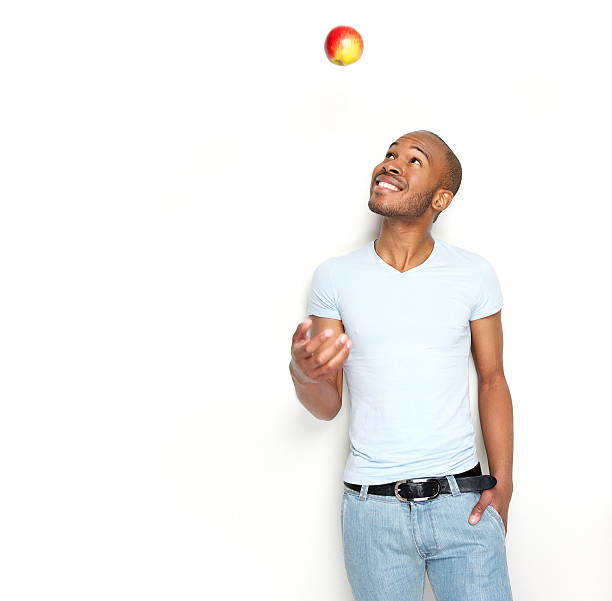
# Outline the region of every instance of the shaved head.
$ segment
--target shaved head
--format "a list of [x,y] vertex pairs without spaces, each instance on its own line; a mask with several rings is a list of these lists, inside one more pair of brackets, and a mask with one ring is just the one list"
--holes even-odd
[[[442,150],[441,154],[444,159],[444,163],[436,189],[445,189],[450,191],[455,196],[460,186],[462,178],[462,168],[458,159],[452,150],[441,137],[433,132],[426,130],[419,130],[411,133],[423,133],[428,135]],[[437,219],[440,213],[435,216],[434,221]]]

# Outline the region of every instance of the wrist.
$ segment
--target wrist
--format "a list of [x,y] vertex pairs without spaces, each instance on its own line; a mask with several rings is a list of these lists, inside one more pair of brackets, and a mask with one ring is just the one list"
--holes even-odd
[[299,368],[292,357],[290,362],[289,367],[290,374],[295,384],[303,386],[315,383],[319,383],[308,379],[308,378]]
[[504,488],[512,491],[513,487],[512,476],[491,473],[491,475],[497,480],[496,487]]

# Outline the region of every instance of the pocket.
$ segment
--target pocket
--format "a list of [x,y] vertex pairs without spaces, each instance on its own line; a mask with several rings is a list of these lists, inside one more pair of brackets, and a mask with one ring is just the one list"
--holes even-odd
[[491,517],[497,522],[501,530],[504,537],[506,536],[505,528],[502,517],[499,513],[493,506],[489,504],[485,507],[485,512],[488,512]]

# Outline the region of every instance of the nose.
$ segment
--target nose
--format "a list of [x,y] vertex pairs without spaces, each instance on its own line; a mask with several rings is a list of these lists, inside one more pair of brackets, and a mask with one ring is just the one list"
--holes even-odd
[[383,170],[396,175],[400,175],[401,173],[398,167],[391,162],[390,162],[383,166]]

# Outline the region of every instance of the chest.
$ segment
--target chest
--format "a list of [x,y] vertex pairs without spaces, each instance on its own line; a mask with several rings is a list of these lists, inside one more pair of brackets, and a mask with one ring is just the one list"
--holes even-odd
[[451,351],[459,345],[463,348],[469,341],[470,334],[469,323],[474,294],[471,281],[460,274],[447,274],[443,277],[407,278],[389,278],[380,282],[354,281],[343,288],[340,299],[340,309],[344,328],[353,341],[354,350],[383,351],[388,348],[399,347],[406,352],[420,352],[427,350]]

